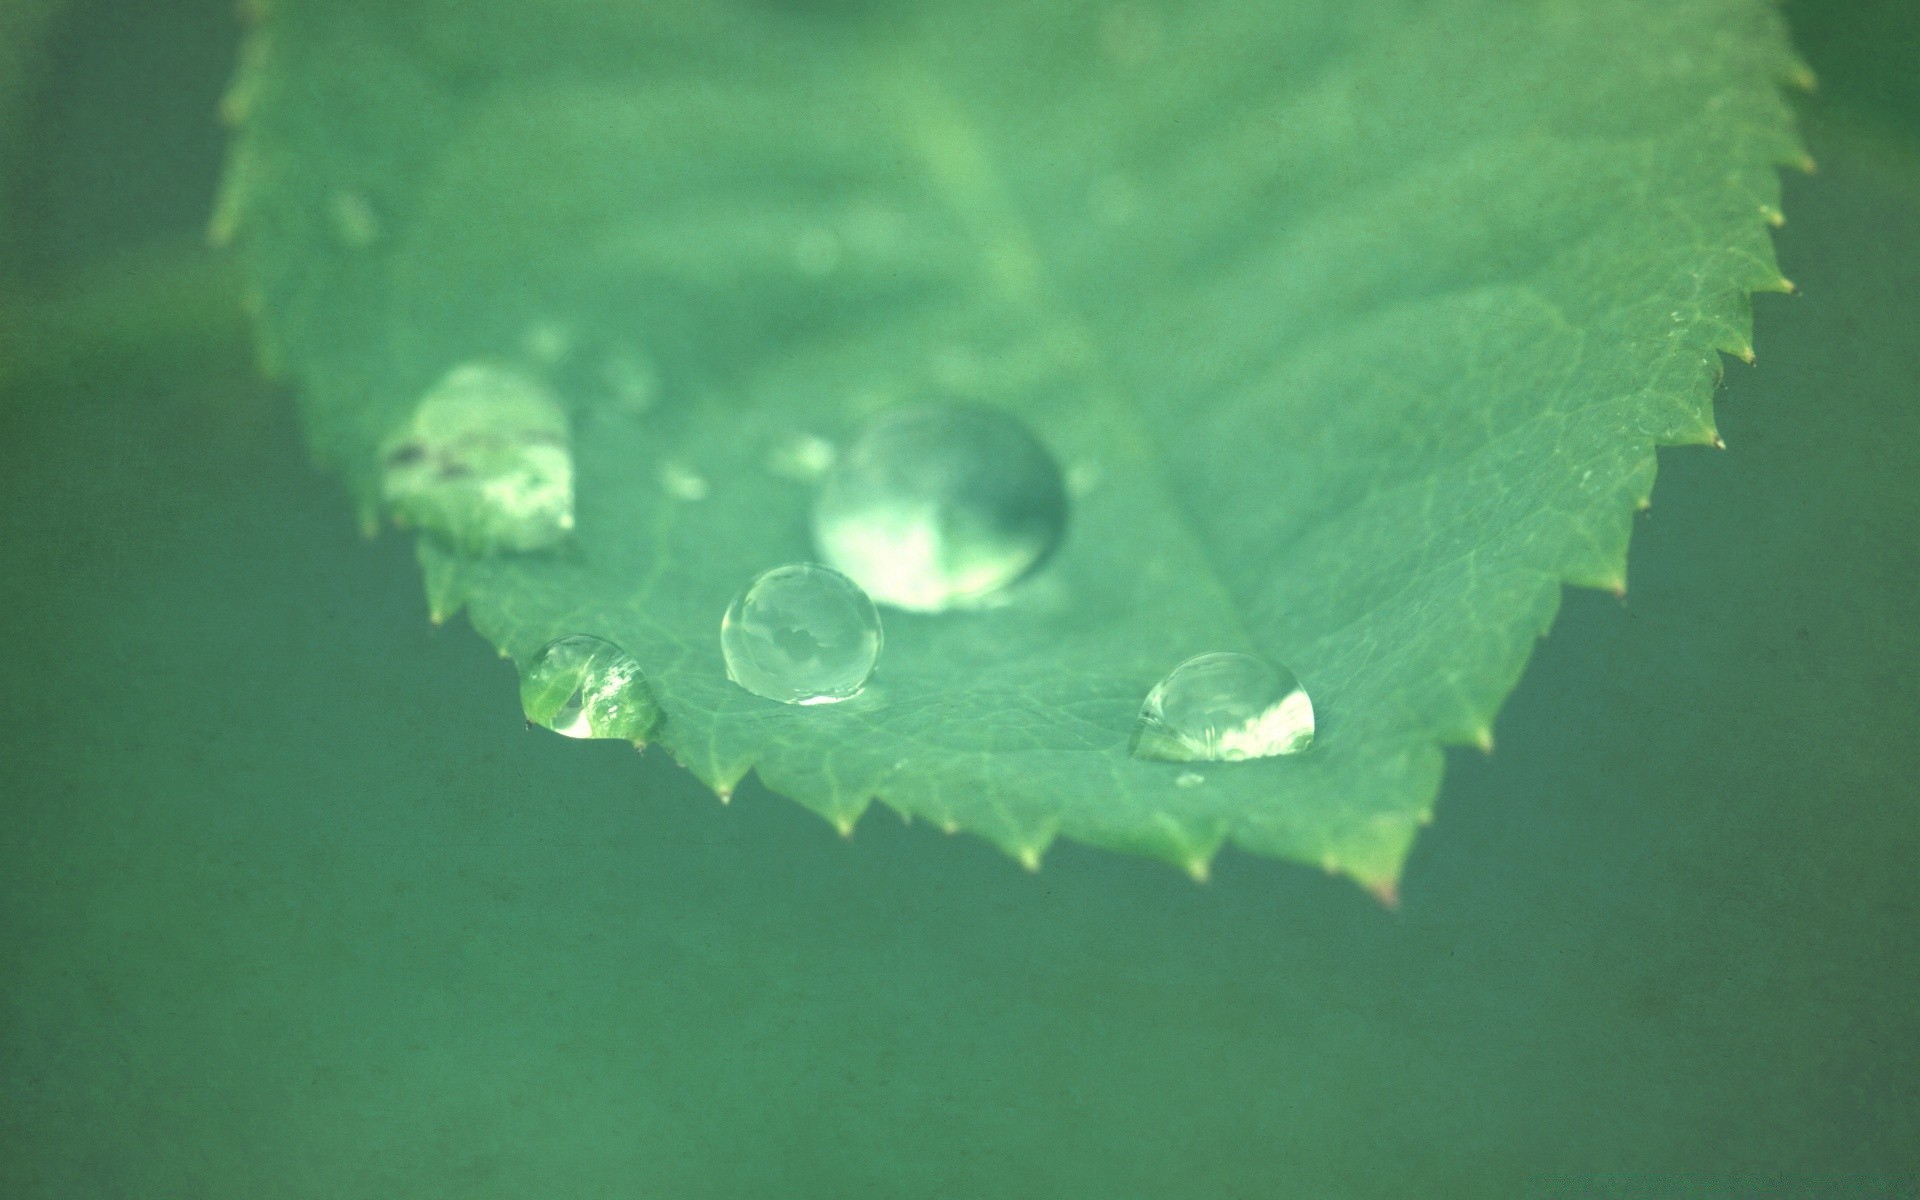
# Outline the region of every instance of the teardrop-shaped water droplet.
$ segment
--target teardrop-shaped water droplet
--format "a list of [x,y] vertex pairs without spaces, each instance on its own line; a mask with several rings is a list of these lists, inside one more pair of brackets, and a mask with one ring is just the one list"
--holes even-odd
[[1168,761],[1238,761],[1299,753],[1310,746],[1315,731],[1312,702],[1291,671],[1244,653],[1220,652],[1199,655],[1180,664],[1150,691],[1142,707],[1133,750],[1138,757]]
[[548,643],[533,659],[522,676],[521,699],[527,718],[570,738],[612,738],[642,743],[659,718],[659,709],[637,661],[610,641],[587,635],[570,635]]
[[382,495],[389,508],[401,521],[434,531],[469,553],[536,550],[556,544],[574,527],[573,472],[566,414],[549,390],[526,374],[503,366],[475,363],[456,367],[422,399],[409,422],[387,440],[382,457]]
[[813,533],[823,558],[863,586],[877,601],[903,609],[931,612],[973,605],[1029,574],[1053,552],[1064,534],[1069,504],[1059,468],[1051,454],[1014,418],[997,410],[975,406],[943,405],[896,409],[879,416],[839,460],[825,480],[813,509]]
[[795,563],[762,573],[729,606],[721,625],[721,646],[730,679],[753,694],[785,703],[809,705],[840,702],[859,694],[872,674],[883,643],[881,621],[870,598],[854,582],[838,572],[819,565]]

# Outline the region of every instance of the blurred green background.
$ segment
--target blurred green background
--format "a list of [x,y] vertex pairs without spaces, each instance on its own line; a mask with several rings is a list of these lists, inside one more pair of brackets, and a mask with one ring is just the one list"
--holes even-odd
[[1757,301],[1759,366],[1731,365],[1719,412],[1728,451],[1664,451],[1655,503],[1636,531],[1629,600],[1576,592],[1501,717],[1496,755],[1458,754],[1395,911],[1302,868],[1229,854],[1204,888],[1161,866],[1064,846],[1030,876],[982,844],[873,815],[852,839],[753,786],[726,809],[667,761],[523,730],[510,669],[464,626],[431,629],[405,539],[362,540],[339,490],[308,465],[288,398],[256,379],[229,267],[200,248],[224,142],[214,115],[236,36],[226,0],[75,0],[0,5],[1,61],[33,65],[1,99],[0,249],[0,1021],[0,1198],[1071,1197],[1920,1196],[1920,189],[1920,4],[1809,2],[1790,10],[1823,89],[1802,107],[1819,174],[1790,180],[1780,256],[1802,294]]

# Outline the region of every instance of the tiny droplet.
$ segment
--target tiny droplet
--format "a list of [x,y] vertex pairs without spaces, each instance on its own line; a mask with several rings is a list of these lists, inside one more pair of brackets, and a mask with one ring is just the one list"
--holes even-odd
[[1167,761],[1239,761],[1300,753],[1312,744],[1315,718],[1309,697],[1291,671],[1244,653],[1208,653],[1191,658],[1179,665],[1150,691],[1141,709],[1133,750],[1138,757]]
[[812,563],[777,567],[758,576],[728,607],[721,625],[721,647],[729,679],[751,693],[784,703],[806,705],[835,703],[858,695],[871,676],[883,644],[882,624],[871,600],[853,581],[836,571]]

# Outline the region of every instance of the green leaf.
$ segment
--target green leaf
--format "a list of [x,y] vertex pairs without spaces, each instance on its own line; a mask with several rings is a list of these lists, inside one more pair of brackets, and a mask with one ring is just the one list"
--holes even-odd
[[[274,0],[254,38],[231,107],[246,118],[215,232],[245,240],[268,357],[302,384],[313,442],[375,514],[381,453],[450,370],[481,362],[543,368],[570,411],[577,530],[546,553],[469,555],[427,537],[419,544],[437,620],[464,606],[480,631],[523,665],[550,638],[581,633],[613,640],[640,661],[664,714],[654,738],[723,795],[750,772],[849,830],[871,801],[991,840],[1032,864],[1059,835],[1204,868],[1222,843],[1324,865],[1389,894],[1439,785],[1443,744],[1489,743],[1493,714],[1553,617],[1562,583],[1623,589],[1631,513],[1651,495],[1655,445],[1715,441],[1710,402],[1725,352],[1749,357],[1749,293],[1782,287],[1766,228],[1778,208],[1777,166],[1803,159],[1779,85],[1804,78],[1767,0],[1082,4],[1029,0],[926,4],[557,0]],[[886,613],[886,650],[872,687],[848,704],[797,709],[757,699],[726,680],[716,634],[727,600],[761,569],[810,557],[807,484],[782,468],[805,438],[844,443],[877,411],[939,395],[1014,411],[1077,482],[1066,545],[1007,605],[959,614]],[[1320,716],[1315,749],[1299,757],[1192,768],[1132,758],[1127,747],[1141,697],[1181,659],[1208,650],[1249,650],[1295,670]]]

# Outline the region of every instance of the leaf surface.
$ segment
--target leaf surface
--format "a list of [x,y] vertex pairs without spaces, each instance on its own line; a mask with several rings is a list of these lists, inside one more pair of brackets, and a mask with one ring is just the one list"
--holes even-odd
[[[1631,514],[1652,492],[1656,445],[1711,442],[1721,351],[1749,357],[1749,293],[1783,287],[1769,241],[1782,165],[1802,160],[1780,84],[1803,76],[1768,0],[1090,4],[1013,0],[926,4],[560,0],[272,0],[230,102],[243,124],[215,233],[244,240],[269,360],[301,383],[314,444],[376,514],[381,449],[450,369],[484,361],[543,371],[570,411],[577,529],[548,553],[473,555],[420,539],[435,617],[459,610],[519,663],[563,634],[609,638],[639,659],[664,713],[654,739],[723,793],[750,773],[848,829],[876,797],[905,814],[979,834],[1032,863],[1057,836],[1162,857],[1200,873],[1223,843],[1326,866],[1389,893],[1436,793],[1446,743],[1488,743],[1494,713],[1554,615],[1562,582],[1623,589]],[[835,707],[783,707],[728,683],[716,635],[726,602],[761,569],[813,557],[794,447],[848,441],[875,412],[939,397],[1017,413],[1058,457],[1075,489],[1067,542],[1043,572],[990,609],[886,616],[887,649],[868,692]],[[1127,749],[1140,699],[1173,665],[1204,650],[1248,650],[1293,668],[1320,714],[1315,749],[1295,758],[1193,767],[1134,759]]]

